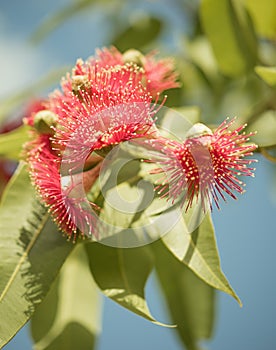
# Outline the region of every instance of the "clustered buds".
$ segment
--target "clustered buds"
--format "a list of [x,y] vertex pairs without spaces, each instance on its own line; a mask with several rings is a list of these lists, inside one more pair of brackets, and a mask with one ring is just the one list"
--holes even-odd
[[230,131],[233,122],[224,121],[214,132],[201,124],[195,125],[182,143],[162,137],[155,124],[155,117],[158,111],[157,102],[165,103],[165,98],[159,99],[164,90],[178,87],[177,78],[173,62],[170,58],[157,60],[154,53],[144,55],[136,50],[129,50],[122,54],[114,47],[95,51],[97,55],[84,62],[79,59],[72,71],[61,82],[61,89],[54,91],[44,103],[44,109],[26,119],[25,123],[32,127],[31,139],[25,146],[26,159],[29,165],[31,178],[42,200],[49,210],[56,223],[67,236],[75,240],[77,236],[87,234],[97,236],[97,211],[102,209],[87,200],[84,194],[90,191],[98,177],[103,159],[114,146],[133,139],[141,139],[160,153],[155,172],[165,174],[156,187],[156,191],[174,201],[180,199],[186,210],[192,207],[194,201],[200,197],[204,210],[211,205],[212,198],[218,208],[219,197],[225,200],[225,193],[236,199],[234,191],[242,193],[244,184],[238,179],[240,175],[253,176],[253,169],[246,166],[253,161],[243,158],[252,154],[256,146],[247,142],[250,134],[241,133],[243,126]]

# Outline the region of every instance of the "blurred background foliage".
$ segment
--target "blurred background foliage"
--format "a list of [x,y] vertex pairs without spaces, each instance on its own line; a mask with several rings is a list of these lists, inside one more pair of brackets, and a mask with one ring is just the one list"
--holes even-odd
[[[99,46],[115,45],[118,49],[124,51],[131,48],[139,49],[144,53],[157,49],[161,56],[172,56],[179,72],[181,87],[167,92],[167,106],[176,107],[183,106],[200,108],[200,121],[212,126],[216,125],[227,116],[238,116],[237,123],[248,123],[247,131],[259,131],[252,139],[259,145],[258,152],[270,162],[270,169],[276,175],[276,6],[275,0],[162,0],[143,1],[125,0],[65,0],[48,14],[42,13],[32,22],[26,40],[31,47],[39,47],[66,25],[74,31],[73,21],[77,19],[80,24],[81,31],[76,34],[67,29],[68,37],[63,39],[70,43],[70,54],[76,58],[80,55],[78,51],[88,55],[95,52],[89,41],[98,37]],[[2,126],[0,138],[0,194],[13,171],[19,157],[21,145],[26,139],[26,129],[20,125],[31,99],[45,97],[52,88],[58,86],[59,79],[74,62],[66,59],[65,66],[50,63],[46,72],[28,85],[4,94],[0,102],[0,122]],[[207,338],[211,336],[212,330],[213,310],[206,310],[210,320],[201,320],[206,323],[203,334],[199,328],[199,335]],[[183,279],[196,285],[201,283],[188,270],[183,272]],[[48,298],[50,299],[59,288],[65,288],[62,274]],[[178,304],[173,304],[170,309],[175,319],[180,319]],[[94,31],[89,31],[85,23],[93,21],[98,23]],[[173,259],[165,253],[159,264],[164,271],[164,262]],[[187,330],[179,330],[180,336],[185,344],[192,344],[183,336]],[[171,292],[165,282],[163,287],[166,298]],[[39,330],[32,328],[34,339],[38,336]],[[173,269],[179,269],[176,259],[172,264]],[[201,285],[197,288],[205,288],[204,293],[213,293]],[[87,48],[84,50],[78,50],[81,45]],[[183,305],[184,309],[189,310],[189,305]],[[193,327],[193,320],[186,327]],[[162,253],[162,246],[156,248]],[[171,271],[165,271],[169,277]],[[61,40],[57,45],[63,45]],[[178,299],[182,296],[172,296]],[[208,306],[198,305],[199,308]],[[53,317],[50,312],[49,318]]]
[[[115,45],[121,52],[131,48],[139,49],[144,53],[156,48],[164,55],[172,55],[175,59],[177,68],[180,72],[181,88],[168,91],[167,106],[194,105],[201,107],[201,120],[209,124],[216,123],[226,116],[238,115],[242,122],[248,122],[250,127],[254,129],[256,121],[258,128],[257,142],[263,147],[263,140],[267,139],[264,146],[273,147],[276,143],[271,134],[276,134],[274,118],[276,75],[275,67],[276,57],[275,43],[276,31],[276,5],[274,0],[255,1],[251,0],[203,0],[143,1],[136,2],[132,0],[75,0],[65,2],[57,12],[44,16],[42,22],[38,24],[29,37],[30,43],[36,46],[40,45],[57,30],[77,17],[87,21],[90,13],[92,21],[95,14],[102,18],[102,23],[95,32],[79,33],[79,41],[86,41],[89,49],[89,36],[100,36],[104,46]],[[0,120],[7,118],[20,103],[25,102],[29,96],[45,92],[46,87],[52,87],[68,67],[54,70],[18,93],[2,98],[0,106]],[[271,121],[271,127],[266,128],[267,120]]]

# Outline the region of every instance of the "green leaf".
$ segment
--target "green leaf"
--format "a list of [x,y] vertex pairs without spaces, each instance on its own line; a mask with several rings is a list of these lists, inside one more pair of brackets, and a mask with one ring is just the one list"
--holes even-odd
[[251,22],[245,9],[240,2],[231,0],[202,0],[201,4],[200,13],[202,25],[207,37],[208,37],[221,72],[226,75],[233,77],[241,75],[253,67],[257,59],[257,43]]
[[272,86],[276,86],[276,66],[274,67],[257,66],[255,67],[255,71],[268,85]]
[[22,146],[28,139],[28,128],[25,126],[21,126],[7,133],[1,134],[0,135],[0,157],[4,157],[9,159],[18,160],[20,159],[20,154],[22,150]]
[[250,123],[245,131],[249,132],[253,132],[257,131],[257,133],[250,138],[252,142],[254,142],[260,147],[266,147],[275,146],[276,144],[276,111],[270,110],[260,115],[255,121]]
[[121,51],[125,51],[129,49],[134,48],[138,50],[141,49],[156,39],[159,35],[161,31],[162,27],[162,23],[159,19],[152,17],[144,17],[138,20],[133,24],[111,39],[111,43]]
[[176,259],[173,255],[165,246],[162,241],[158,241],[151,246],[155,256],[155,266],[160,283],[166,300],[168,305],[172,320],[177,326],[177,331],[185,346],[190,350],[195,350],[199,349],[198,345],[198,341],[210,338],[212,333],[213,325],[214,321],[215,295],[214,289],[205,283],[200,279],[187,267],[183,263]]
[[276,35],[276,4],[275,0],[243,0],[248,10],[252,17],[258,34],[266,38],[275,39]]
[[4,192],[0,208],[0,232],[1,236],[0,245],[0,271],[1,275],[0,284],[0,349],[4,346],[31,317],[37,305],[43,300],[65,259],[74,247],[72,243],[67,242],[55,225],[50,219],[47,211],[37,200],[27,172],[25,165],[21,164]]
[[149,174],[150,169],[157,166],[151,164],[141,163],[136,160],[145,155],[145,149],[140,150],[136,143],[133,144],[125,143],[111,152],[111,156],[106,161],[108,166],[104,163],[101,170],[100,180],[96,182],[88,196],[89,200],[95,203],[102,208],[99,216],[100,220],[98,241],[109,246],[117,246],[126,248],[131,247],[136,247],[144,245],[160,237],[154,235],[153,229],[153,235],[145,235],[144,231],[144,227],[154,227],[154,223],[148,218],[167,209],[171,206],[166,199],[162,199],[158,197],[151,181],[154,177]]
[[88,254],[91,272],[97,284],[104,294],[122,306],[156,324],[165,325],[158,322],[154,319],[149,310],[145,299],[144,288],[149,275],[152,269],[153,263],[149,250],[144,247],[136,248],[129,248],[127,249],[110,247],[97,243],[86,244],[86,249]]
[[86,252],[82,244],[79,244],[70,255],[63,266],[58,277],[47,296],[32,317],[31,326],[32,336],[35,341],[35,350],[67,350],[74,349],[91,350],[94,348],[96,337],[100,332],[101,328],[101,300],[98,288],[92,278],[88,263]]
[[160,214],[170,210],[170,205],[166,199],[156,196],[153,186],[146,178],[132,184],[124,183],[109,190],[104,196],[105,200],[103,205],[103,209],[100,214],[101,225],[98,238],[100,242],[107,245],[125,248],[142,246],[150,243],[160,238],[159,231],[154,228],[158,222],[162,226],[164,230],[168,230],[171,226],[170,220],[174,220],[174,214],[170,218],[170,213],[165,217],[165,223]]
[[[120,157],[115,158],[115,162],[111,166],[101,190],[104,198],[100,215],[101,222],[98,240],[107,245],[120,248],[136,247],[150,243],[162,237],[163,241],[176,257],[184,263],[208,284],[233,296],[239,301],[220,268],[220,263],[214,233],[214,229],[210,217],[206,216],[201,224],[204,214],[200,205],[196,206],[192,212],[185,213],[176,205],[172,207],[165,198],[159,198],[150,181],[154,181],[154,175],[150,175],[150,167],[155,165],[144,163],[142,164],[134,182],[116,184],[116,163]],[[138,157],[139,151],[137,146],[134,151],[138,154],[132,154],[134,158]]]
[[162,237],[162,239],[165,245],[172,253],[176,258],[187,266],[199,277],[205,282],[211,286],[228,294],[234,297],[241,306],[241,302],[227,280],[221,269],[219,256],[214,233],[214,228],[209,214],[204,217],[202,222],[197,229],[195,229],[191,234],[187,228],[187,224],[182,216],[169,233]]

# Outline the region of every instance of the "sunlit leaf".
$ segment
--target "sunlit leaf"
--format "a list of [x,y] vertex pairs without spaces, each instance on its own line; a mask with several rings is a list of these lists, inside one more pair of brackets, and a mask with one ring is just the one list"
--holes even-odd
[[256,66],[255,68],[255,72],[269,85],[274,86],[276,85],[276,67],[270,67],[260,66]]
[[154,165],[139,162],[139,158],[145,156],[145,148],[140,149],[134,141],[134,144],[130,143],[126,143],[110,152],[111,156],[103,163],[100,180],[96,182],[88,196],[88,198],[102,208],[99,214],[100,221],[99,226],[99,234],[98,241],[107,245],[125,247],[136,247],[144,245],[158,238],[154,236],[154,228],[149,234],[145,235],[144,228],[154,227],[154,222],[150,221],[148,216],[155,215],[170,207],[169,203],[163,198],[158,197],[151,181],[153,178],[148,172]]
[[187,348],[193,350],[199,349],[198,341],[210,338],[212,332],[214,320],[214,306],[215,296],[214,289],[205,283],[200,279],[187,267],[174,256],[165,246],[161,240],[151,245],[155,256],[155,266],[157,273],[165,298],[167,302],[173,323],[177,325],[176,329],[181,339]]
[[240,300],[230,285],[222,271],[214,233],[214,229],[210,215],[206,215],[199,227],[191,233],[188,232],[186,223],[182,216],[169,233],[162,237],[162,239],[165,245],[177,259],[186,265],[198,276],[205,282],[211,286],[232,296],[241,304]]
[[146,17],[136,21],[136,22],[117,35],[113,38],[111,38],[111,43],[115,46],[121,51],[125,51],[132,48],[141,49],[156,39],[159,35],[161,31],[162,27],[162,23],[159,19],[152,17]]
[[[137,247],[145,245],[155,240],[160,238],[159,230],[154,229],[158,223],[167,232],[171,226],[170,220],[174,220],[174,215],[170,216],[170,212],[165,215],[158,215],[170,210],[170,206],[165,198],[161,198],[155,195],[153,184],[147,179],[146,174],[144,179],[136,180],[133,184],[125,183],[111,189],[105,194],[105,200],[103,205],[103,209],[100,214],[100,218],[101,224],[99,225],[100,233],[99,240],[104,244],[114,246],[118,246],[126,248],[131,247]],[[148,173],[147,176],[152,177]]]
[[9,132],[8,133],[0,134],[0,157],[2,157],[15,160],[19,160],[20,158],[20,154],[22,150],[22,146],[28,139],[28,128],[25,126],[21,126],[16,129]]
[[[156,165],[144,163],[140,165],[140,170],[133,182],[116,183],[117,176],[116,169],[120,159],[118,155],[113,163],[109,163],[109,170],[102,188],[102,193],[104,200],[101,204],[103,209],[100,214],[101,223],[98,240],[105,244],[120,247],[136,247],[153,242],[161,237],[168,248],[175,256],[195,272],[199,277],[212,286],[233,296],[239,300],[221,270],[219,258],[211,218],[207,215],[204,220],[204,214],[200,205],[196,206],[191,216],[179,208],[173,206],[164,198],[160,198],[154,189],[154,175],[150,175],[150,168]],[[133,158],[139,158],[139,149],[135,146]]]
[[260,35],[267,38],[275,39],[276,35],[276,4],[275,0],[242,0],[247,7],[252,17],[256,27],[256,30],[258,33]]
[[101,328],[101,300],[98,288],[92,278],[88,263],[88,260],[83,245],[78,245],[66,261],[62,268],[58,277],[47,296],[32,317],[31,328],[36,350],[67,350],[74,349],[91,350],[94,348],[96,337],[99,333]]
[[1,276],[0,283],[0,348],[4,346],[28,320],[32,315],[36,307],[43,300],[65,259],[73,248],[73,244],[66,241],[55,225],[49,218],[48,212],[37,200],[29,179],[25,166],[21,164],[7,187],[3,196],[0,208],[0,232],[1,236],[0,245],[0,272]]
[[126,249],[109,247],[98,243],[91,243],[86,245],[91,271],[96,282],[99,287],[105,295],[131,311],[157,324],[161,324],[154,319],[149,310],[145,297],[144,290],[147,279],[152,269],[153,263],[149,250],[143,247],[137,248],[130,248]]
[[214,0],[202,0],[201,3],[200,13],[202,25],[212,47],[220,69],[225,75],[234,76],[238,76],[243,73],[252,68],[257,59],[257,43],[251,23],[247,13],[241,3],[228,0],[222,0],[218,1]]

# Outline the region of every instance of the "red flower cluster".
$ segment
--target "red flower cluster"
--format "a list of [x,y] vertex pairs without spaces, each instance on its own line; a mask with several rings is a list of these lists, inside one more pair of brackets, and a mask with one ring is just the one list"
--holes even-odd
[[[142,58],[141,62],[129,59],[129,53],[122,54],[114,48],[97,51],[96,57],[89,58],[86,62],[78,60],[71,74],[67,75],[61,82],[61,90],[56,90],[50,95],[46,105],[46,110],[38,113],[25,123],[35,126],[32,136],[32,140],[26,144],[25,148],[32,180],[37,190],[59,227],[70,237],[76,238],[78,232],[93,235],[98,235],[95,231],[97,216],[92,209],[94,205],[88,202],[82,190],[89,191],[97,178],[102,158],[94,154],[94,150],[103,155],[108,148],[121,142],[136,138],[149,137],[155,132],[153,116],[155,112],[150,102],[158,99],[160,94],[163,90],[179,86],[175,81],[176,77],[171,60],[156,60],[153,55],[143,56],[139,53]],[[79,172],[83,170],[83,166],[90,168],[79,177]]]
[[178,200],[189,209],[195,201],[201,200],[204,211],[212,207],[212,199],[219,208],[219,198],[225,199],[225,193],[236,199],[234,192],[243,193],[243,184],[239,179],[240,175],[253,176],[253,168],[246,167],[253,161],[243,158],[252,154],[257,146],[247,143],[250,134],[241,133],[243,126],[231,131],[232,122],[225,121],[213,132],[201,124],[196,124],[187,136],[186,140],[181,143],[161,137],[155,124],[156,104],[162,91],[178,86],[171,59],[156,60],[154,54],[144,56],[136,50],[129,50],[123,54],[114,48],[98,50],[95,57],[91,57],[85,62],[78,60],[73,70],[61,81],[61,89],[53,92],[45,104],[46,109],[37,113],[25,121],[33,127],[32,138],[25,146],[26,158],[30,169],[31,179],[60,229],[75,240],[78,234],[97,237],[97,206],[87,201],[86,194],[90,190],[98,177],[103,159],[113,146],[128,140],[139,139],[145,145],[150,145],[158,154],[158,159],[150,158],[160,166],[154,173],[165,173],[156,189],[161,196],[166,196],[174,201]]

